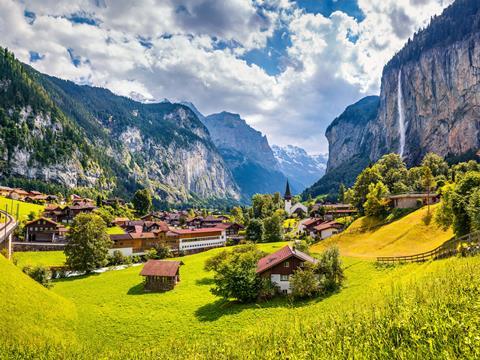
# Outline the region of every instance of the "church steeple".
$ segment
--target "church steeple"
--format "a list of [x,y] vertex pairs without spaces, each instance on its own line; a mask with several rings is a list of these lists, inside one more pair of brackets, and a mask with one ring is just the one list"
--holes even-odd
[[284,196],[284,200],[291,200],[292,198],[292,197],[291,193],[288,179],[287,178],[286,188]]

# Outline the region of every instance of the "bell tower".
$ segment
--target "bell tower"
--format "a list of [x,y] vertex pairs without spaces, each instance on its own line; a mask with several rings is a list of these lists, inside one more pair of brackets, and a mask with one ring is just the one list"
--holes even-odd
[[290,215],[292,204],[292,197],[290,188],[288,180],[287,180],[285,193],[284,195],[285,207],[285,211]]

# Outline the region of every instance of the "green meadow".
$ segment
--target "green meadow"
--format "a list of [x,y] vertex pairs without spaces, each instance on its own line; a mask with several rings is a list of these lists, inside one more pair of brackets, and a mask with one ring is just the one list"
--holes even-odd
[[[5,260],[0,258],[0,280],[6,285],[1,290],[0,332],[7,334],[0,346],[6,358],[146,359],[151,358],[244,359],[260,359],[405,358],[438,359],[480,358],[480,257],[454,258],[440,261],[391,267],[381,266],[364,257],[343,257],[346,281],[341,291],[327,297],[294,303],[283,297],[267,302],[245,305],[219,299],[210,293],[213,273],[203,271],[204,261],[222,249],[216,249],[182,258],[181,280],[174,290],[166,293],[143,293],[140,266],[83,277],[55,281],[52,289],[48,290],[38,285]],[[62,262],[61,253],[44,255],[26,253],[18,258],[19,264],[35,263]],[[261,244],[263,251],[274,252],[287,243]],[[32,338],[26,335],[30,332],[36,335]],[[414,239],[403,239],[411,243]]]
[[27,220],[29,214],[33,212],[38,216],[44,211],[44,206],[10,199],[0,196],[0,210],[7,210],[11,214],[15,216],[17,215],[17,208],[18,210],[19,220],[23,221]]

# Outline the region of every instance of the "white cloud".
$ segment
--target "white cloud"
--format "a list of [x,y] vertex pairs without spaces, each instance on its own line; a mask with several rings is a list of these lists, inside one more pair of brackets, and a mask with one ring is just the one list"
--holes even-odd
[[[32,64],[40,71],[79,82],[107,87],[118,94],[147,99],[190,100],[206,113],[225,110],[239,113],[248,121],[267,134],[273,143],[301,145],[314,152],[326,151],[325,127],[349,104],[365,95],[378,92],[382,67],[416,29],[425,25],[431,16],[440,12],[452,0],[357,0],[366,17],[361,23],[342,12],[335,12],[329,17],[306,13],[287,0],[142,0],[134,4],[127,0],[80,0],[72,1],[42,0],[0,0],[0,45],[9,47],[23,61],[29,63],[30,50],[46,56]],[[289,30],[291,45],[287,50],[288,62],[283,72],[274,77],[256,65],[247,63],[242,57],[248,50],[265,47],[267,40],[280,26]],[[97,26],[75,23],[68,19],[74,16],[97,22]],[[35,13],[35,21],[30,25],[24,17],[24,9]],[[75,66],[71,60],[72,53],[79,62]],[[234,46],[217,46],[227,43]]]

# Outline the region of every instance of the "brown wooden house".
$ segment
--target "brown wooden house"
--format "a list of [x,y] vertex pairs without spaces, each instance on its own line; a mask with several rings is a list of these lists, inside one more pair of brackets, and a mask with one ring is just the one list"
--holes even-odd
[[271,278],[272,283],[276,285],[281,293],[287,294],[291,292],[290,285],[290,277],[294,272],[296,270],[303,267],[305,262],[314,264],[318,261],[310,256],[289,246],[285,246],[276,252],[268,255],[258,261],[256,273],[262,277]]
[[157,260],[148,260],[139,275],[144,276],[144,291],[165,291],[172,290],[180,280],[179,269],[181,263],[177,261]]
[[26,223],[25,228],[25,237],[26,241],[31,242],[37,242],[60,243],[65,242],[66,232],[67,234],[67,229],[63,226],[50,219],[44,217]]

